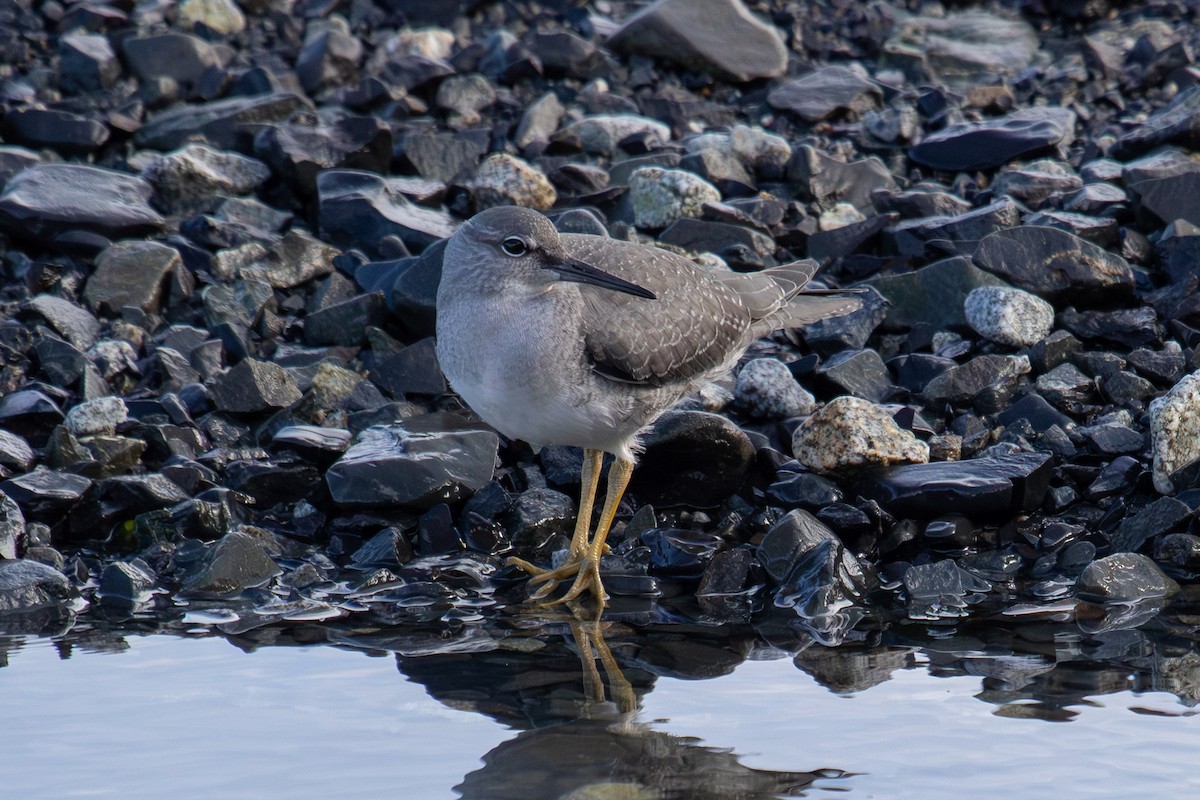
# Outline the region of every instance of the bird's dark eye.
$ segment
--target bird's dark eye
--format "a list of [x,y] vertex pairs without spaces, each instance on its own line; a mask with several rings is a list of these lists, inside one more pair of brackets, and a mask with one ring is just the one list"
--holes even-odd
[[501,241],[501,248],[504,253],[512,257],[519,257],[524,255],[528,252],[529,248],[525,241],[521,238],[516,236],[511,236]]

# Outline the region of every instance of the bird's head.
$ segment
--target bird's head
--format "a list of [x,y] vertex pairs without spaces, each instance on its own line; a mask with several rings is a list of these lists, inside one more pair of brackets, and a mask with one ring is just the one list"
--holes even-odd
[[504,206],[488,209],[477,214],[460,227],[449,243],[445,260],[454,269],[486,270],[490,277],[536,287],[563,281],[583,283],[654,300],[654,294],[635,284],[598,269],[570,255],[554,225],[541,213],[523,207]]

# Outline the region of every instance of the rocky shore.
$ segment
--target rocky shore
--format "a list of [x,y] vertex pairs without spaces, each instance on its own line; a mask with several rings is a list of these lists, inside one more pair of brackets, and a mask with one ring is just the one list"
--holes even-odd
[[502,203],[540,208],[562,229],[661,244],[716,269],[752,270],[804,257],[820,261],[819,283],[861,295],[860,311],[759,342],[728,381],[708,387],[651,429],[604,567],[614,619],[657,625],[737,626],[773,643],[860,643],[914,623],[933,631],[1070,624],[1088,635],[1130,629],[1165,632],[1194,652],[1200,588],[1200,292],[1200,85],[1198,9],[1186,2],[811,3],[666,0],[658,3],[452,0],[91,2],[4,0],[0,19],[0,629],[61,635],[84,619],[237,632],[328,627],[347,639],[382,626],[453,629],[452,648],[521,609],[526,585],[508,554],[548,563],[571,533],[581,454],[502,440],[447,391],[432,341],[443,240],[471,213]]

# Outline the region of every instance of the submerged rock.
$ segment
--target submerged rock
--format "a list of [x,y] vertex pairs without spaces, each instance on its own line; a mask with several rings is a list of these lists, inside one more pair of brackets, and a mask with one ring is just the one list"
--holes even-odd
[[1080,596],[1086,599],[1109,603],[1124,603],[1138,601],[1149,598],[1170,596],[1179,590],[1178,584],[1170,578],[1147,556],[1136,553],[1123,552],[1114,554],[1093,562],[1084,569],[1077,582],[1076,588]]

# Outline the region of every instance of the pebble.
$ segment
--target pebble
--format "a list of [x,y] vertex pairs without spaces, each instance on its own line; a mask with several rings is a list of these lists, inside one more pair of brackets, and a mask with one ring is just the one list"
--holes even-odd
[[766,419],[782,419],[810,414],[816,407],[816,399],[797,382],[785,364],[774,358],[760,358],[749,361],[738,373],[734,394],[735,403],[751,417]]
[[1045,337],[1051,332],[1054,322],[1054,307],[1035,295],[1018,289],[1000,286],[974,288],[964,301],[964,310],[967,322],[978,334],[998,344],[1014,347],[1029,347]]
[[917,439],[911,432],[901,429],[887,411],[871,402],[850,396],[842,396],[832,400],[803,422],[795,431],[792,438],[792,451],[801,464],[820,472],[833,473],[848,468],[886,464],[921,463],[928,461],[929,449],[927,444]]
[[652,229],[662,228],[684,217],[700,217],[704,203],[721,201],[721,194],[714,186],[690,172],[656,167],[643,167],[634,172],[630,181],[630,199],[633,210],[635,227]]

